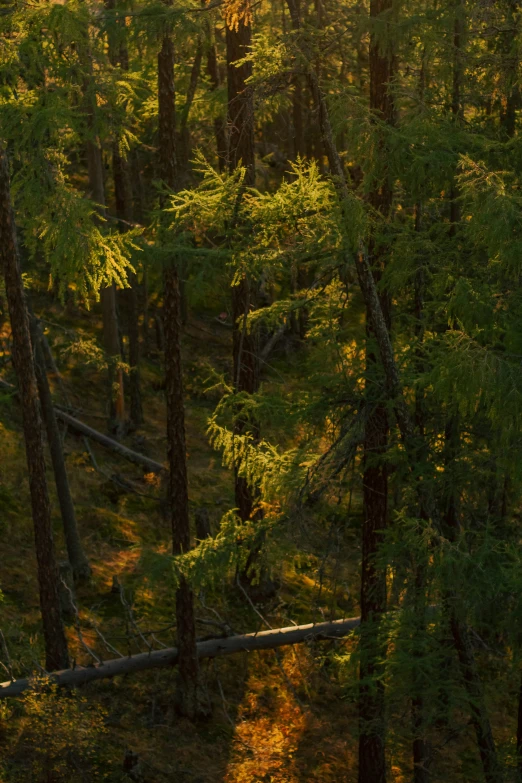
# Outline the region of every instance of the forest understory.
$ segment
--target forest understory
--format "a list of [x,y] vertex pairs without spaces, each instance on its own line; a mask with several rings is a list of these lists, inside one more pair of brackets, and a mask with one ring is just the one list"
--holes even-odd
[[521,9],[518,0],[33,0],[6,0],[0,8],[0,669],[0,783],[76,783],[92,781],[431,783],[522,783],[522,280]]

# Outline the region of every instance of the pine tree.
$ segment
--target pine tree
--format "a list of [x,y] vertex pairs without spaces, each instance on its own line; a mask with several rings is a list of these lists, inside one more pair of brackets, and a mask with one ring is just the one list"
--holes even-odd
[[51,510],[47,487],[43,442],[43,432],[38,401],[38,395],[30,336],[28,315],[19,261],[15,224],[11,205],[9,172],[6,151],[2,150],[0,154],[0,214],[1,260],[13,338],[13,360],[17,377],[22,411],[38,571],[38,577],[46,656],[46,667],[49,671],[67,667],[69,662],[67,644],[60,610],[58,576],[51,522]]

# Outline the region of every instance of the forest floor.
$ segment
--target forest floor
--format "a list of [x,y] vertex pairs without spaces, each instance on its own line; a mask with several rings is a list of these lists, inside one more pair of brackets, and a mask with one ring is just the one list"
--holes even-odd
[[[357,715],[354,683],[356,667],[351,661],[351,638],[202,662],[205,691],[212,708],[211,717],[195,726],[175,715],[176,669],[156,670],[82,687],[80,699],[59,707],[57,695],[42,694],[0,706],[0,781],[167,780],[194,783],[246,783],[253,781],[284,783],[355,781],[357,764]],[[153,646],[173,644],[174,601],[167,570],[154,571],[154,560],[146,555],[169,553],[170,531],[162,510],[159,481],[92,443],[90,455],[83,440],[68,431],[64,443],[80,530],[93,570],[93,579],[77,591],[78,620],[67,625],[72,659],[88,664],[87,644],[105,659],[116,657],[99,638],[97,627],[110,645],[124,654],[148,649],[137,628]],[[323,579],[324,550],[309,542],[324,540],[324,523],[310,518],[300,556],[296,555],[295,536],[290,536],[287,554],[271,565],[280,586],[276,596],[254,609],[231,581],[197,598],[200,637],[215,631],[208,623],[218,615],[238,633],[260,630],[266,623],[274,627],[358,614],[357,593],[359,554],[356,519],[336,541],[334,582]],[[41,652],[37,583],[24,452],[19,413],[15,400],[4,393],[0,398],[0,530],[2,541],[0,626],[5,638],[1,660],[8,667],[6,647],[16,676],[34,669]],[[186,377],[188,466],[192,509],[206,507],[215,531],[223,514],[233,506],[233,478],[207,440],[205,424],[217,401],[202,392],[212,369],[219,374],[230,369],[231,328],[210,317],[188,320],[183,347]],[[76,416],[104,432],[104,372],[77,360],[69,349],[71,325],[92,337],[98,324],[90,314],[74,312],[74,319],[44,299],[36,309],[49,323],[47,329]],[[166,454],[165,415],[160,354],[151,349],[142,367],[145,421],[142,431],[124,436],[123,443],[164,463]],[[434,780],[469,781],[480,779],[471,729],[464,714],[459,732],[437,750]],[[399,714],[390,716],[389,778],[396,783],[412,780],[408,741],[409,707],[397,700]],[[62,559],[65,551],[51,473],[56,542]],[[290,365],[292,357],[275,355],[273,378],[277,378],[277,361]],[[504,695],[498,695],[496,710],[502,715]],[[407,728],[395,733],[398,720]]]

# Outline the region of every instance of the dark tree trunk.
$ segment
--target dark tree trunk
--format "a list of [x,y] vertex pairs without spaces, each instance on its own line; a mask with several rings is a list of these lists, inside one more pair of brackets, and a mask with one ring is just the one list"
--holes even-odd
[[[137,295],[138,284],[136,275],[132,274],[129,279],[130,287],[121,292],[126,302],[127,316],[127,326],[129,342],[129,362],[130,422],[133,429],[139,428],[143,422],[143,413],[140,390],[138,306]],[[120,220],[119,226],[122,233],[127,231],[133,218],[133,198],[130,171],[127,159],[120,152],[118,138],[113,143],[112,154],[113,174],[116,210],[117,216]],[[124,71],[128,71],[129,65],[129,59],[124,25],[118,19],[118,26],[109,37],[109,56],[113,67],[119,67]],[[106,0],[106,7],[113,10],[116,6],[116,0]]]
[[[127,327],[129,342],[129,364],[130,422],[133,429],[138,429],[143,423],[143,411],[141,399],[139,363],[140,358],[138,315],[138,284],[136,274],[131,274],[129,280],[130,287],[122,291],[125,301],[127,313]],[[116,211],[117,215],[120,220],[120,228],[122,232],[126,231],[133,217],[132,204],[132,194],[127,161],[120,155],[117,142],[113,146],[113,173],[115,193]]]
[[[103,343],[108,362],[109,410],[108,422],[110,431],[120,431],[124,423],[124,398],[123,371],[118,365],[121,354],[120,350],[119,331],[116,304],[116,292],[114,284],[101,289],[100,293],[102,309],[103,329]],[[97,141],[90,140],[86,142],[90,196],[98,206],[101,216],[105,211],[105,193],[101,149]]]
[[522,780],[522,675],[520,681],[520,685],[518,691],[518,703],[517,726],[517,767],[519,780]]
[[[426,737],[426,724],[424,690],[426,684],[422,666],[417,666],[412,684],[412,712],[414,783],[429,783],[430,777],[429,767],[432,760],[430,744]],[[427,561],[413,563],[414,575],[414,594],[415,606],[414,647],[416,651],[416,643],[426,635],[426,593]],[[414,282],[414,301],[415,335],[418,342],[416,350],[416,361],[419,372],[424,371],[424,365],[422,344],[424,335],[424,271],[422,259],[419,260]],[[421,453],[421,459],[427,460],[428,456],[424,435],[425,409],[425,402],[422,391],[416,389],[414,418],[416,430],[424,444]],[[419,233],[421,229],[422,204],[418,201],[415,206],[415,232]],[[426,524],[430,521],[424,507],[418,509],[420,519]],[[416,652],[416,657],[420,664],[422,653]]]
[[[123,372],[118,363],[121,357],[116,300],[116,290],[114,284],[101,289],[100,294],[102,309],[103,331],[103,342],[108,364],[108,425],[110,431],[119,432],[124,425],[124,397]],[[100,216],[104,218],[106,205],[103,171],[102,151],[96,131],[96,104],[95,79],[89,47],[89,33],[86,29],[84,41],[81,46],[81,55],[88,72],[83,87],[84,110],[89,135],[86,142],[86,153],[88,170],[89,196],[96,203]],[[108,5],[114,7],[114,0],[108,0]]]
[[252,41],[252,31],[250,25],[241,20],[237,30],[226,27],[227,62],[228,108],[228,163],[231,171],[241,164],[246,168],[245,186],[250,187],[255,185],[254,112],[252,85],[247,85],[247,80],[252,74],[252,63],[248,61],[237,67],[233,64],[244,58],[249,51]]
[[202,43],[198,42],[191,71],[187,93],[185,102],[180,112],[179,129],[179,141],[177,155],[178,187],[183,187],[189,184],[189,168],[191,152],[192,147],[188,122],[191,108],[195,97],[198,81],[200,77],[202,59],[203,55],[203,48]]
[[[251,43],[251,26],[241,20],[237,30],[226,28],[228,97],[228,161],[231,172],[239,165],[246,167],[245,186],[250,187],[255,184],[254,124],[254,113],[252,89],[246,82],[252,72],[251,63],[245,63],[236,68],[233,64],[244,57]],[[233,358],[234,388],[237,393],[246,392],[251,395],[259,389],[259,348],[257,335],[246,330],[246,318],[254,306],[253,285],[244,274],[232,290],[233,338]],[[235,484],[235,500],[241,520],[245,521],[251,517],[255,502],[252,491],[243,477],[239,476],[236,469]],[[239,435],[249,430],[257,437],[258,427],[256,422],[248,422],[241,417],[241,411],[237,411],[236,417],[235,432]]]
[[46,669],[51,670],[68,666],[68,650],[60,611],[59,582],[51,522],[51,510],[46,479],[42,429],[30,336],[28,315],[19,262],[14,219],[11,206],[8,163],[5,151],[0,150],[0,258],[4,279],[12,332],[12,352],[14,368],[17,376],[22,413],[37,560],[40,601],[46,653]]
[[[486,783],[501,783],[503,777],[498,759],[487,708],[485,702],[482,682],[475,663],[473,648],[465,618],[459,612],[459,597],[450,591],[446,591],[444,601],[449,613],[451,635],[458,658],[461,672],[467,694],[472,724],[474,728]],[[454,411],[449,418],[445,430],[445,474],[452,475],[455,471],[455,462],[458,458],[460,443],[458,416]],[[444,520],[444,533],[451,542],[456,544],[461,530],[460,525],[457,494],[451,484],[446,493],[446,506]]]
[[486,783],[502,783],[503,775],[498,759],[488,714],[484,699],[484,695],[481,680],[476,668],[472,645],[466,624],[458,618],[457,612],[452,610],[450,620],[451,630],[468,698],[472,724],[474,728]]
[[293,143],[293,151],[295,159],[299,158],[303,159],[306,154],[306,150],[304,134],[303,111],[303,97],[302,80],[300,74],[294,74],[292,80],[293,84],[292,101],[292,107],[293,129],[294,134]]
[[[217,57],[217,52],[214,33],[209,24],[207,32],[207,69],[212,85],[212,90],[217,90],[221,86],[221,82]],[[216,143],[216,150],[219,170],[222,172],[226,169],[227,153],[227,126],[224,117],[216,117],[214,120],[214,131]]]
[[501,123],[508,137],[513,138],[516,128],[516,113],[521,105],[521,97],[519,79],[519,42],[518,34],[519,22],[518,18],[520,7],[519,0],[508,0],[507,21],[509,28],[513,31],[511,35],[506,35],[503,54],[505,59],[504,69],[506,84],[506,95],[505,110],[501,115]]
[[[406,404],[400,376],[393,352],[393,346],[373,275],[363,248],[356,258],[356,269],[360,288],[370,319],[384,372],[387,394],[392,402],[401,437],[407,456],[410,470],[418,466],[418,448],[414,425]],[[473,658],[466,627],[457,621],[453,624],[456,647],[461,650],[459,658],[466,667],[468,694],[474,691],[477,699],[474,709],[476,732],[487,783],[502,780],[488,718],[482,696],[481,684],[473,664]],[[340,157],[336,148],[326,102],[314,70],[310,66],[312,55],[306,42],[301,36],[296,39],[302,54],[308,63],[310,81],[315,102],[318,109],[321,131],[331,170],[336,177],[336,185],[341,203],[349,197],[348,185]],[[424,487],[425,482],[417,481],[415,486],[420,506],[424,513],[440,527],[439,515]],[[299,17],[294,0],[287,0],[293,27],[297,32],[300,27]],[[450,600],[456,601],[456,597],[449,595]],[[365,780],[380,780],[369,777]]]
[[45,425],[54,474],[57,493],[61,514],[68,557],[74,580],[79,581],[90,578],[91,570],[78,531],[76,516],[67,473],[63,451],[62,441],[54,409],[46,368],[42,344],[41,328],[36,319],[31,317],[31,332],[35,363],[35,370],[42,414]]
[[[181,355],[181,301],[177,263],[175,257],[164,271],[165,382],[167,410],[167,432],[169,471],[168,500],[172,529],[173,549],[174,555],[190,550],[190,533],[186,455],[182,366]],[[199,677],[192,589],[185,579],[181,577],[176,596],[176,613],[179,654],[179,710],[190,719],[197,717],[199,710]],[[175,189],[177,185],[174,68],[174,48],[170,33],[164,33],[158,59],[159,149],[159,161],[163,178],[170,188]]]
[[[386,642],[380,639],[379,620],[386,607],[386,570],[375,563],[387,524],[388,508],[388,473],[385,459],[388,446],[388,417],[386,405],[377,399],[381,393],[383,376],[373,344],[374,336],[371,325],[371,313],[367,311],[366,395],[373,411],[367,420],[364,443],[362,562],[361,569],[361,649],[359,713],[359,783],[365,783],[370,780],[382,783],[386,780],[385,737],[385,703],[384,684],[378,674],[380,664],[386,653]],[[394,107],[389,88],[393,72],[393,62],[388,34],[374,28],[370,38],[370,108],[381,121],[392,124],[394,119]],[[387,219],[391,211],[392,195],[386,168],[386,142],[381,138],[377,147],[381,155],[383,184],[369,193],[369,203],[382,219]],[[383,251],[371,240],[369,248],[369,258],[376,283],[380,280],[385,262]],[[393,0],[371,0],[370,13],[373,22],[391,9]],[[388,331],[391,319],[390,297],[386,292],[380,292],[380,303]],[[382,380],[376,383],[376,376]]]

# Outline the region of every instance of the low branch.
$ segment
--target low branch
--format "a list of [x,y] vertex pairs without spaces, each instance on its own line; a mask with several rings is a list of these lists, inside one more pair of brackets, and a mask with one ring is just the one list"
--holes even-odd
[[[360,618],[356,617],[328,622],[289,627],[242,635],[206,640],[197,644],[198,658],[212,658],[230,655],[235,653],[277,648],[307,641],[343,637],[359,626]],[[98,664],[55,672],[48,676],[60,686],[78,686],[92,681],[149,669],[173,666],[178,662],[178,648],[167,648],[138,654],[125,658],[114,659]],[[0,683],[0,699],[18,696],[31,687],[31,679],[24,678],[9,682]]]

